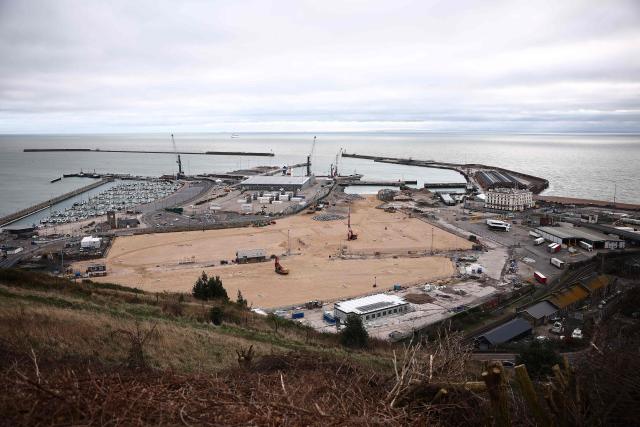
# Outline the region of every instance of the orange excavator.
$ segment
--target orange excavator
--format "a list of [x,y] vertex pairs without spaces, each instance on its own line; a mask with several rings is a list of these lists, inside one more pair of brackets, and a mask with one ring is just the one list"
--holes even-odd
[[278,274],[284,275],[288,275],[290,270],[282,266],[279,262],[279,258],[277,256],[274,258],[275,264],[275,272]]
[[347,240],[350,241],[355,240],[358,238],[358,234],[357,234],[352,230],[351,225],[350,217],[351,209],[350,211],[350,206],[349,204],[348,219],[348,231]]

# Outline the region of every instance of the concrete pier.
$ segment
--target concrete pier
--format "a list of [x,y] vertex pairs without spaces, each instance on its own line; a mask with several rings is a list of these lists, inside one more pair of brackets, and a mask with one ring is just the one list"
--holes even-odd
[[252,156],[273,157],[275,153],[269,152],[252,152],[230,151],[217,151],[195,152],[187,152],[157,151],[135,150],[110,150],[81,148],[75,149],[36,148],[35,148],[33,149],[24,149],[24,153],[31,152],[91,152],[120,153],[165,154],[177,155],[175,154],[188,155],[218,155],[241,156]]

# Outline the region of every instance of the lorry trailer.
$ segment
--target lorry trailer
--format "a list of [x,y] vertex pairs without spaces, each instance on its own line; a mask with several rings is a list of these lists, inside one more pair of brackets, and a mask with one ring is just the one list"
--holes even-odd
[[537,239],[541,237],[541,235],[533,231],[530,231],[529,234],[529,236],[534,238]]
[[542,284],[546,284],[547,282],[547,277],[541,273],[535,270],[534,275],[535,280]]
[[560,269],[563,269],[565,266],[565,262],[557,258],[552,257],[551,259],[550,257],[550,264]]
[[555,253],[560,252],[561,246],[560,244],[556,243],[550,243],[547,248],[548,252],[553,253]]
[[534,239],[534,245],[538,246],[544,243],[545,241],[545,239],[541,237]]
[[579,241],[579,245],[584,249],[589,252],[593,251],[593,245],[590,244],[584,241]]

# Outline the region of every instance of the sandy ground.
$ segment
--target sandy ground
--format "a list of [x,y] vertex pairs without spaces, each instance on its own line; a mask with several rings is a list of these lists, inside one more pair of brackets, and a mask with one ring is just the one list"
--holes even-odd
[[[230,297],[235,299],[238,288],[255,307],[269,308],[296,304],[315,299],[328,300],[370,293],[376,290],[372,286],[375,280],[381,290],[396,284],[412,284],[447,277],[454,273],[454,266],[448,258],[439,256],[414,258],[402,257],[392,258],[340,259],[335,256],[341,252],[372,254],[377,250],[401,254],[410,251],[430,250],[433,229],[433,250],[471,249],[470,242],[401,213],[388,213],[374,208],[379,202],[372,198],[355,202],[352,209],[352,227],[359,235],[359,240],[348,242],[346,220],[324,222],[311,220],[312,215],[302,214],[281,220],[268,227],[151,234],[117,238],[105,259],[110,276],[95,279],[139,287],[149,291],[189,291],[203,269],[208,275],[220,275]],[[264,248],[268,254],[281,255],[287,253],[288,241],[291,241],[291,255],[282,257],[281,263],[291,271],[287,277],[274,273],[273,262],[238,265],[220,265],[220,260],[233,260],[237,249]],[[78,263],[74,268],[83,272],[87,263]]]

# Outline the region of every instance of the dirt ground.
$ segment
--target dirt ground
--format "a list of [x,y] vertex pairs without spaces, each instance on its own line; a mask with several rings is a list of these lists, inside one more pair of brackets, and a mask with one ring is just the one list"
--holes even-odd
[[[388,213],[374,207],[380,203],[374,197],[357,201],[352,205],[352,227],[359,235],[357,241],[346,241],[347,219],[325,222],[312,220],[312,215],[302,214],[284,219],[266,227],[151,234],[116,238],[105,260],[109,275],[95,280],[134,286],[150,291],[189,291],[203,269],[207,274],[220,276],[231,299],[235,299],[238,288],[254,307],[272,308],[302,303],[309,300],[331,300],[374,292],[373,283],[377,282],[378,289],[384,290],[396,284],[408,285],[448,277],[454,273],[454,266],[448,258],[442,256],[420,257],[406,257],[408,251],[429,251],[431,247],[432,226],[402,213]],[[237,265],[220,265],[221,260],[234,260],[237,249],[264,248],[268,253],[281,256],[281,262],[291,273],[286,276],[275,274],[272,262]],[[433,227],[433,251],[471,249],[471,242]],[[341,259],[336,256],[343,251],[353,254],[396,253],[401,256],[378,258],[371,256],[360,259]],[[87,262],[75,264],[74,269],[84,271]],[[291,254],[286,257],[289,245]]]

